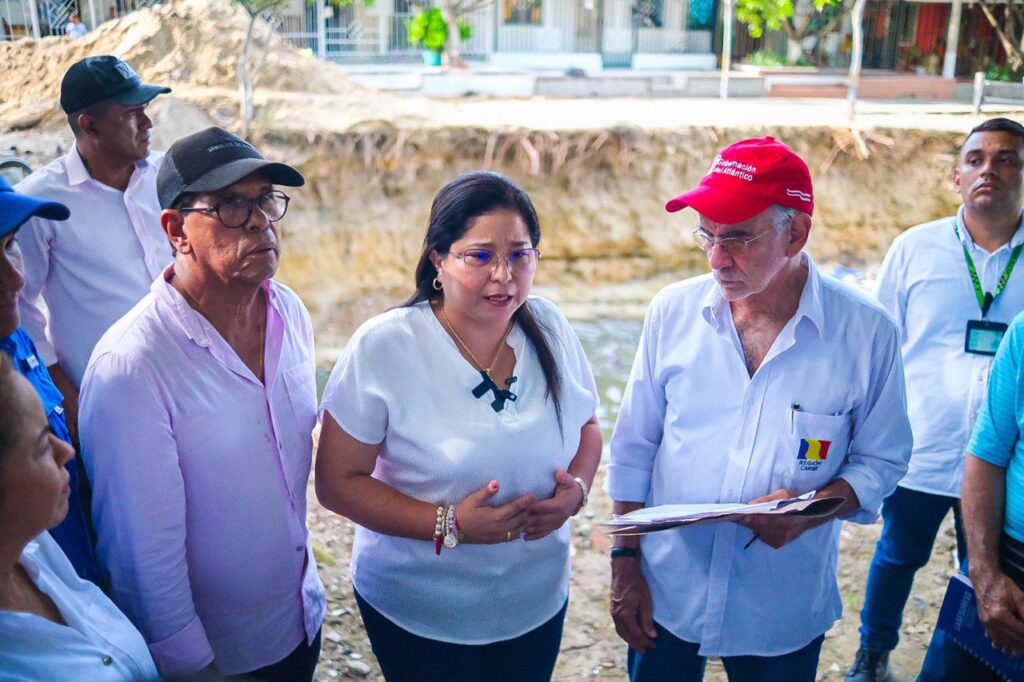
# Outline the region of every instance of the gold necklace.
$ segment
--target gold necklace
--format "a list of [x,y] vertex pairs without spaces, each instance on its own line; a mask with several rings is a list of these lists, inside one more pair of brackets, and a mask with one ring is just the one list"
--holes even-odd
[[448,329],[459,344],[466,352],[470,357],[473,362],[475,367],[489,377],[491,371],[497,362],[510,334],[513,324],[511,320],[501,341],[489,366],[484,367],[456,331],[452,323],[444,311],[443,304],[438,307],[442,317]]

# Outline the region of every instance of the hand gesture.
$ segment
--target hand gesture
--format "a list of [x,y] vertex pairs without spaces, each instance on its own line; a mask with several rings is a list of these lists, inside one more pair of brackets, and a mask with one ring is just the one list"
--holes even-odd
[[541,539],[561,527],[579,506],[583,498],[583,492],[579,484],[565,470],[556,470],[555,475],[555,487],[552,497],[547,499],[536,502],[530,507],[524,539],[529,541]]
[[456,515],[464,543],[493,544],[509,541],[518,538],[525,530],[529,514],[529,508],[535,499],[532,494],[524,495],[495,508],[489,504],[491,500],[499,491],[499,482],[493,479],[481,489],[469,495],[456,505]]

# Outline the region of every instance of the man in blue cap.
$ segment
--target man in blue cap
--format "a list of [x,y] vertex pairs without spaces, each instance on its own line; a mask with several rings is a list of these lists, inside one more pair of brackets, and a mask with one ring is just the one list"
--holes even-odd
[[[18,299],[25,282],[21,252],[14,236],[26,220],[36,217],[54,221],[66,221],[69,216],[69,209],[62,204],[43,200],[16,192],[0,177],[0,349],[12,357],[15,366],[36,389],[47,415],[50,427],[56,436],[71,443],[64,415],[63,397],[53,382],[30,337],[20,326]],[[101,573],[96,560],[79,494],[79,474],[75,460],[71,460],[65,465],[69,472],[71,490],[67,515],[61,523],[50,531],[81,577],[100,584]]]
[[112,55],[89,56],[70,66],[61,83],[60,102],[76,140],[69,153],[35,172],[16,186],[19,192],[64,204],[71,210],[72,220],[60,227],[42,216],[29,219],[19,233],[26,281],[20,304],[24,325],[65,398],[66,418],[71,435],[77,437],[78,388],[94,345],[111,324],[127,312],[148,292],[150,285],[171,260],[171,252],[160,226],[160,207],[156,192],[156,177],[163,154],[149,150],[152,122],[145,111],[149,102],[170,88],[148,84],[126,63]]

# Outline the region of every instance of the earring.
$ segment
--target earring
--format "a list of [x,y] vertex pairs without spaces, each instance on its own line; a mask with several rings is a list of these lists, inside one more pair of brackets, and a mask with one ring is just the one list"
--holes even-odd
[[435,277],[432,282],[432,286],[434,290],[438,291],[442,290],[443,286],[442,282],[439,279],[439,277]]

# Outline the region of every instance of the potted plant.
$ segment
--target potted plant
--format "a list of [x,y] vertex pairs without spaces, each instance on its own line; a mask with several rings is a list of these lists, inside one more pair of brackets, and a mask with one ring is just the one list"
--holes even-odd
[[[420,45],[424,50],[423,56],[425,64],[429,66],[440,66],[442,55],[446,48],[449,36],[449,26],[441,10],[435,6],[427,9],[422,10],[406,22],[410,43],[414,45]],[[471,35],[471,29],[468,23],[459,19],[457,25],[460,40],[464,41],[469,39]]]

